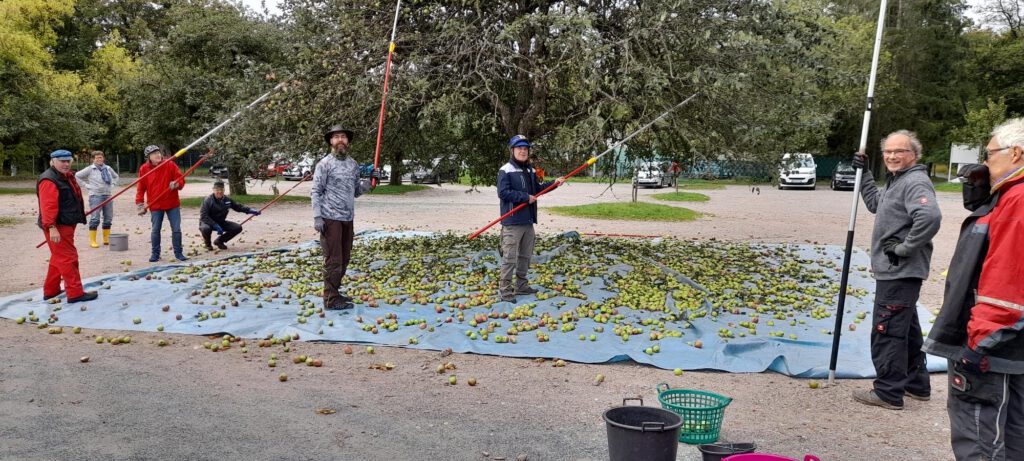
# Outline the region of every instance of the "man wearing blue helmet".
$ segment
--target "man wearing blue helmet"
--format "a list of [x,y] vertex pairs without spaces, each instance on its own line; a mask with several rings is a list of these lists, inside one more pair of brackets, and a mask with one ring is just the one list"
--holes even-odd
[[[508,144],[510,151],[510,160],[499,170],[497,180],[501,211],[503,215],[522,203],[530,204],[501,221],[502,226],[500,248],[502,259],[499,283],[499,296],[502,301],[516,302],[515,295],[529,295],[538,292],[528,284],[528,270],[534,248],[535,238],[534,226],[537,222],[536,194],[554,184],[561,185],[564,181],[564,177],[542,184],[538,179],[534,168],[529,160],[530,143],[524,135],[516,135],[511,138]],[[513,274],[516,279],[513,286]]]

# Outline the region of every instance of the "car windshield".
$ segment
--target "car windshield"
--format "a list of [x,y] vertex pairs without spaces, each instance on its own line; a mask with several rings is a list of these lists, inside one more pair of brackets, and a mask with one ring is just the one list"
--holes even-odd
[[851,174],[855,173],[853,166],[849,163],[844,162],[837,165],[836,170],[837,173],[846,174]]
[[814,166],[813,162],[810,158],[804,157],[798,157],[794,158],[790,158],[783,161],[786,167],[791,169],[800,168],[810,168]]

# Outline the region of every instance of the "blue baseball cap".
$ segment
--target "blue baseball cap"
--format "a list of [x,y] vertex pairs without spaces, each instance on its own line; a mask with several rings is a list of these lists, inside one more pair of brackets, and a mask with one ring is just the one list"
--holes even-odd
[[73,158],[73,155],[70,151],[61,149],[51,152],[50,157],[52,159],[59,159],[63,160],[67,159],[69,160]]
[[531,146],[527,138],[523,135],[515,135],[509,140],[508,144],[509,148],[521,147],[525,147],[529,148]]

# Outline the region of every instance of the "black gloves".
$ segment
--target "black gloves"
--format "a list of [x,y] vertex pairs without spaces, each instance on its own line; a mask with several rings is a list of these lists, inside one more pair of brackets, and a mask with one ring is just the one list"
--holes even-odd
[[989,361],[987,356],[977,351],[966,346],[964,346],[960,361],[963,370],[971,373],[980,374],[987,372],[989,369]]
[[899,257],[895,251],[896,246],[902,243],[900,239],[892,237],[882,242],[882,251],[889,259],[890,264],[894,266],[899,266]]
[[852,166],[856,169],[867,169],[869,165],[868,164],[867,156],[863,153],[858,151],[854,153],[852,162]]

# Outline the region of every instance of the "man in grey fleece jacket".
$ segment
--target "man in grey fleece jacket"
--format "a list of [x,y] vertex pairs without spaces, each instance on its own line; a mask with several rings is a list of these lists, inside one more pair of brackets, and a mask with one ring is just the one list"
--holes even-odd
[[852,397],[859,402],[889,409],[902,409],[904,396],[923,401],[930,400],[930,385],[925,355],[922,349],[923,338],[916,306],[923,280],[928,277],[933,246],[931,240],[939,230],[941,217],[934,190],[925,166],[916,164],[922,153],[922,147],[915,134],[904,129],[890,134],[882,140],[882,155],[888,173],[886,188],[879,190],[869,169],[864,169],[865,160],[863,153],[855,154],[854,167],[863,169],[861,188],[862,197],[868,210],[876,215],[871,242],[871,264],[876,282],[872,324],[871,353],[877,376],[872,390],[855,391]]
[[330,145],[332,153],[321,159],[316,165],[312,181],[311,198],[315,229],[321,234],[320,241],[324,257],[323,290],[324,308],[330,310],[344,309],[353,307],[350,298],[340,292],[341,281],[345,274],[350,260],[354,236],[354,200],[371,189],[370,180],[359,180],[359,164],[347,154],[348,145],[352,140],[353,132],[344,128],[340,125],[334,125],[327,130],[324,136],[325,141]]

